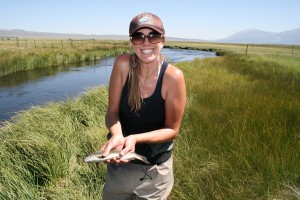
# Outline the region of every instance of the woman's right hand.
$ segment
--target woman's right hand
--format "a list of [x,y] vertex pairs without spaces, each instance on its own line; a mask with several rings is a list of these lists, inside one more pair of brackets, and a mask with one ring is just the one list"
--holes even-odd
[[[109,152],[114,149],[117,150],[122,150],[125,142],[125,140],[122,134],[115,134],[117,135],[112,135],[112,136],[101,148],[101,150],[104,150],[103,157],[104,157],[108,156]],[[118,163],[119,161],[119,159],[114,159],[110,160],[108,160],[104,163]]]

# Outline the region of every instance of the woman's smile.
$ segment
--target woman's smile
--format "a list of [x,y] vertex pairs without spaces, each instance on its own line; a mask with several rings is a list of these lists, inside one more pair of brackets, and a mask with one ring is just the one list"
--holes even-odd
[[142,51],[142,53],[147,54],[149,54],[153,52],[155,50],[151,49],[145,49],[140,51]]

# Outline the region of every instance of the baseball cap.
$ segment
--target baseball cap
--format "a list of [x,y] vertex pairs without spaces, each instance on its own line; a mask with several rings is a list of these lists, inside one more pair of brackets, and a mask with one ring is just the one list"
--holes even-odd
[[137,31],[138,30],[144,28],[149,28],[156,31],[161,34],[164,34],[165,32],[163,24],[160,18],[157,16],[153,14],[149,13],[141,13],[133,18],[130,24],[129,29],[129,34],[131,35]]

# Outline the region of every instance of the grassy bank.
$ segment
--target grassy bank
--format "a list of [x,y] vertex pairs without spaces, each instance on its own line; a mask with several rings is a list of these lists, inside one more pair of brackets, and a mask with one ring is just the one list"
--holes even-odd
[[[289,63],[298,63],[297,58],[280,62],[273,61],[267,56],[247,55],[227,55],[223,57],[176,64],[184,71],[187,84],[187,105],[180,135],[176,142],[174,153],[175,185],[170,200],[212,199],[300,199],[300,154],[299,150],[300,138],[300,70],[298,65]],[[0,171],[0,199],[101,199],[100,195],[105,173],[105,167],[85,164],[82,159],[86,154],[98,148],[104,140],[107,132],[103,119],[107,104],[107,88],[97,88],[78,98],[64,102],[50,104],[46,106],[33,108],[18,115],[13,122],[7,122],[0,130]]]
[[99,199],[99,196],[103,182],[103,165],[99,168],[94,165],[87,165],[82,162],[83,157],[97,148],[103,140],[106,131],[104,125],[104,115],[107,103],[107,92],[106,87],[98,90],[92,90],[86,95],[62,103],[52,103],[43,107],[35,107],[15,117],[16,123],[9,123],[0,129],[0,155],[1,159],[0,166],[0,199],[79,199]]
[[191,63],[178,64],[184,71],[187,78],[188,96],[187,107],[180,138],[176,143],[175,160],[175,172],[178,177],[172,199],[300,199],[300,152],[299,148],[300,140],[300,75],[300,68],[290,68],[273,62],[265,61],[263,57],[226,56],[221,58],[214,59],[198,60]]
[[123,41],[115,44],[111,44],[103,42],[97,46],[87,46],[67,47],[63,48],[59,47],[48,48],[20,47],[1,47],[0,52],[0,77],[9,74],[19,71],[31,70],[35,68],[39,68],[55,66],[72,63],[78,63],[86,61],[90,61],[99,60],[105,57],[115,56],[125,52],[129,51],[128,45],[125,45]]

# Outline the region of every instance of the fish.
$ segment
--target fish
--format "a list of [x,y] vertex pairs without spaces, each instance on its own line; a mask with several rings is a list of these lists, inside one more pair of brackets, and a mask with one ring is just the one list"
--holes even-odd
[[123,158],[129,160],[134,160],[136,159],[141,161],[147,164],[151,164],[150,163],[145,156],[140,155],[134,152],[129,152],[123,156],[120,156],[120,150],[111,150],[107,156],[105,157],[103,157],[104,150],[101,150],[97,151],[88,155],[84,158],[84,162],[87,163],[100,162],[100,163],[105,161],[108,160],[115,158],[119,159]]

